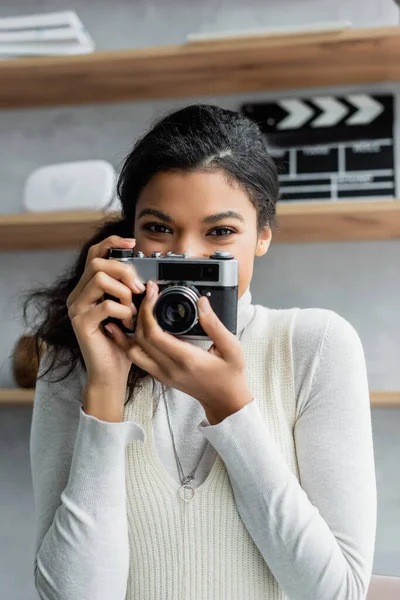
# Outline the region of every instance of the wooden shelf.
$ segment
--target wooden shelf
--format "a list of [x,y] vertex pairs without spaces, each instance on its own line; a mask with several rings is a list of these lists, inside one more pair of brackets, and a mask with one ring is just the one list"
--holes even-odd
[[13,108],[113,102],[227,94],[324,86],[400,81],[400,43],[399,26],[346,30],[335,32],[263,37],[185,44],[165,47],[145,48],[120,51],[98,52],[86,55],[63,57],[37,57],[0,61],[0,108]]
[[116,217],[118,213],[95,211],[71,211],[63,212],[32,213],[6,214],[0,215],[0,251],[19,250],[69,249],[77,247],[90,237],[106,218],[110,219]]
[[23,405],[32,405],[34,398],[34,389],[11,388],[9,389],[0,389],[0,406],[3,405],[11,406],[16,405],[20,406]]
[[[24,389],[16,388],[14,389],[0,389],[0,405],[9,406],[28,406],[33,404],[34,396],[34,389]],[[396,408],[400,407],[400,391],[375,391],[370,394],[372,408]]]
[[377,408],[393,408],[400,407],[400,392],[396,391],[376,391],[371,393],[371,406]]
[[400,200],[378,200],[297,203],[291,202],[279,202],[277,208],[277,214],[280,226],[280,230],[273,233],[273,243],[299,242],[354,241],[393,239],[400,238]]
[[[306,203],[278,202],[277,212],[280,229],[273,232],[273,243],[393,239],[400,238],[400,200],[371,200],[365,201],[316,202]],[[41,250],[51,249],[56,250],[76,248],[91,236],[104,220],[118,217],[119,212],[72,211],[68,212],[4,214],[0,217],[0,251]]]

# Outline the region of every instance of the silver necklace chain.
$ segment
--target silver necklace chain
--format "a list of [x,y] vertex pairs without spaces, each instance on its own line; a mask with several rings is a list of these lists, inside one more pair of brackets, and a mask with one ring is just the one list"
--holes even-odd
[[[168,423],[172,441],[177,466],[180,480],[182,484],[179,490],[179,496],[184,502],[184,506],[189,502],[193,500],[195,496],[195,488],[189,484],[193,481],[197,469],[202,459],[209,441],[206,438],[203,449],[196,467],[189,475],[185,476],[182,467],[181,463],[176,450],[175,440],[173,434],[168,407],[165,394],[165,387],[163,383],[161,383],[162,393],[166,410]],[[186,581],[185,576],[185,550],[182,557],[184,557],[181,584],[181,597],[182,599],[187,597],[184,591]],[[186,548],[186,508],[183,512],[183,547]],[[243,329],[238,339],[241,340],[244,331]]]
[[[181,462],[177,453],[176,446],[171,424],[170,419],[169,411],[165,395],[165,389],[164,384],[161,384],[163,392],[164,403],[166,408],[168,423],[173,445],[174,452],[178,470],[179,475],[182,485],[181,491],[185,487],[191,488],[194,492],[194,489],[189,485],[193,480],[195,476],[196,471],[202,459],[208,444],[208,440],[205,441],[199,460],[196,466],[191,473],[185,476],[183,470]],[[193,492],[193,495],[191,499],[195,496]]]
[[[168,407],[165,395],[165,388],[164,384],[160,382],[161,383],[162,393],[166,410],[168,423],[173,445],[174,453],[178,471],[180,480],[182,484],[179,490],[179,495],[182,500],[186,502],[189,502],[193,500],[195,496],[195,488],[189,484],[193,481],[197,469],[202,459],[206,449],[209,443],[207,439],[206,439],[198,462],[195,468],[190,474],[185,476],[183,470],[180,459],[179,459],[176,448],[175,441],[173,434]],[[239,335],[239,340],[241,340],[244,332],[244,328]],[[186,493],[189,492],[189,495]]]

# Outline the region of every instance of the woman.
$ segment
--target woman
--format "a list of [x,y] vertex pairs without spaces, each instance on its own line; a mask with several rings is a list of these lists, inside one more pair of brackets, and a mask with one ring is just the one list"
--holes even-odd
[[[29,300],[39,300],[44,314],[35,331],[37,341],[45,344],[36,387],[31,436],[32,473],[37,519],[34,582],[42,599],[151,600],[246,600],[360,600],[365,598],[372,570],[376,522],[376,488],[368,384],[363,349],[357,333],[348,322],[333,311],[315,308],[279,310],[252,304],[250,290],[254,257],[266,255],[276,221],[277,174],[259,127],[240,114],[214,106],[193,104],[163,118],[134,146],[122,169],[117,187],[123,214],[119,221],[103,226],[81,251],[74,267],[50,289],[36,291]],[[238,335],[228,332],[203,296],[198,302],[199,320],[209,340],[182,340],[162,330],[152,312],[159,292],[156,283],[138,281],[132,266],[106,258],[111,247],[140,250],[148,257],[153,251],[187,253],[189,257],[208,257],[216,250],[228,250],[239,262]],[[103,321],[110,316],[136,328],[133,338],[124,335],[115,322],[104,327]],[[138,312],[130,300],[147,289]],[[106,293],[118,300],[103,300]]]

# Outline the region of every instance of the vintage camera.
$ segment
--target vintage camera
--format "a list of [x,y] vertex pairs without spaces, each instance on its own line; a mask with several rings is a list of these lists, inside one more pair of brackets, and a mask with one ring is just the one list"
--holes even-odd
[[[237,330],[238,286],[238,262],[228,251],[217,251],[207,259],[199,258],[187,258],[187,253],[177,254],[169,252],[163,257],[161,252],[154,252],[147,258],[141,251],[135,252],[131,249],[121,249],[111,248],[107,258],[132,264],[144,285],[149,280],[155,281],[159,287],[160,293],[154,308],[154,314],[161,328],[172,335],[187,339],[209,340],[209,338],[199,323],[197,305],[197,300],[203,295],[207,296],[215,313],[229,331],[236,334]],[[118,319],[109,317],[103,323],[112,322],[118,324],[122,331],[128,335],[134,333],[134,329],[130,330]],[[145,291],[143,294],[132,294],[132,300],[138,310],[145,295]],[[106,294],[104,298],[118,299]]]

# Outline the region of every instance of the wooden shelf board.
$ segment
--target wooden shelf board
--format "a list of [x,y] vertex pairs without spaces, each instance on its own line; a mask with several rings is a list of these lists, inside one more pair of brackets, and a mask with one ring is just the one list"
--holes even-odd
[[61,211],[59,212],[4,214],[0,216],[0,251],[11,250],[16,251],[20,250],[63,249],[76,248],[90,238],[105,219],[111,220],[119,214],[114,212],[90,211]]
[[297,203],[289,202],[278,202],[277,211],[278,221],[280,226],[278,231],[273,232],[273,242],[296,242],[353,241],[390,239],[400,238],[400,200],[381,200],[377,200]]
[[87,55],[63,57],[36,57],[0,61],[0,108],[15,108],[94,103],[106,103],[181,97],[216,95],[325,86],[400,81],[400,36],[398,26],[383,27],[297,35],[275,36],[185,44],[172,46],[92,53]]
[[400,391],[376,391],[371,393],[371,406],[377,408],[393,408],[400,407]]
[[34,389],[11,388],[9,389],[0,389],[0,405],[5,405],[9,406],[16,405],[32,405],[34,398]]
[[[368,200],[361,201],[319,202],[305,203],[279,202],[277,208],[279,228],[273,232],[273,243],[393,239],[400,238],[400,200]],[[111,220],[118,218],[119,212],[77,211],[68,212],[4,214],[0,216],[0,251],[37,250],[51,249],[56,250],[75,248],[84,243],[106,219]]]
[[[24,389],[17,388],[13,389],[0,389],[0,405],[13,406],[32,405],[34,398],[34,389]],[[370,396],[371,400],[371,408],[396,408],[400,407],[400,391],[372,391]]]

